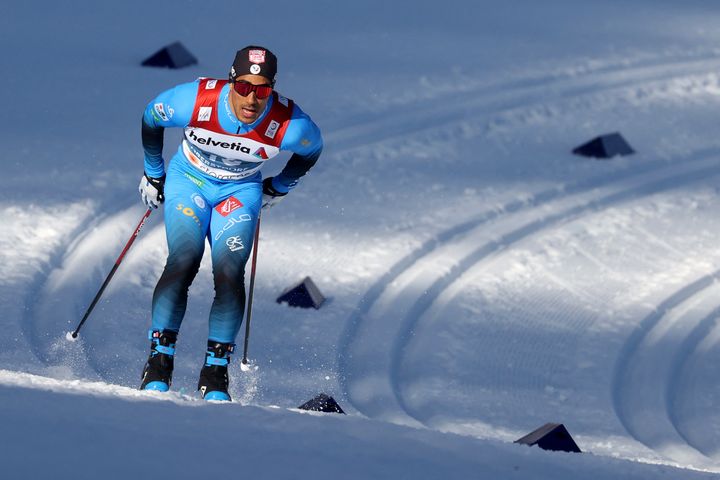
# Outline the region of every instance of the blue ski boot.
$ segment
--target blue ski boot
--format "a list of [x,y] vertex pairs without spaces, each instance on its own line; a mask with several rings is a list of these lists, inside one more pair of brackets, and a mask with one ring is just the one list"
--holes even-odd
[[228,391],[229,382],[228,371],[228,365],[230,361],[230,355],[234,350],[235,344],[229,343],[221,343],[209,340],[206,354],[205,363],[201,371],[198,385],[198,389],[205,400],[232,401]]
[[165,330],[161,331],[155,330],[149,330],[149,337],[151,344],[151,352],[143,371],[142,380],[140,390],[168,391],[171,384],[174,361],[175,346],[177,337],[177,332]]

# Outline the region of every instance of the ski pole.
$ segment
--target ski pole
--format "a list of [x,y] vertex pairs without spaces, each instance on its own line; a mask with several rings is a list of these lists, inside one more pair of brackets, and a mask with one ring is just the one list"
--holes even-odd
[[148,217],[150,216],[152,209],[148,208],[124,248],[120,254],[111,270],[82,318],[76,329],[71,334],[72,339],[76,339],[81,328],[86,321],[99,300],[110,281],[118,268],[124,257],[134,242]]
[[244,346],[244,350],[242,364],[246,365],[248,361],[247,357],[250,331],[250,324],[252,313],[252,306],[254,289],[254,285],[259,242],[260,220],[261,216],[259,213],[254,239],[251,269],[250,283],[249,287],[248,298],[245,333]]

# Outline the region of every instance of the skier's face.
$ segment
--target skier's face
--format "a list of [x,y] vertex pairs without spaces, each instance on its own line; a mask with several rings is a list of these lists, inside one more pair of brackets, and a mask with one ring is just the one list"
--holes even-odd
[[[253,123],[263,112],[267,104],[269,97],[263,98],[259,98],[254,91],[245,96],[240,95],[233,87],[230,91],[230,97],[231,105],[235,114],[240,121],[247,124]],[[237,77],[234,81],[249,83],[253,85],[271,86],[271,82],[264,76],[248,74]]]

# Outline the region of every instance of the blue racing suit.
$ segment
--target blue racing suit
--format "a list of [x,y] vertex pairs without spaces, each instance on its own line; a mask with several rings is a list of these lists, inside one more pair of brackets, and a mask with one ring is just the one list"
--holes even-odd
[[[244,273],[262,203],[262,164],[282,151],[293,152],[282,172],[273,178],[272,185],[279,193],[287,193],[316,162],[322,150],[323,143],[319,128],[293,101],[273,92],[264,111],[252,125],[240,122],[233,112],[229,102],[230,85],[226,80],[202,79],[179,85],[158,95],[145,109],[142,122],[142,141],[145,154],[144,168],[147,176],[158,178],[166,175],[164,190],[165,199],[164,218],[169,252],[165,267],[153,294],[152,307],[152,329],[178,332],[186,310],[188,290],[199,268],[207,239],[211,248],[215,295],[210,313],[208,340],[233,344],[242,323],[245,306]],[[184,127],[184,138],[166,171],[162,154],[164,127]]]

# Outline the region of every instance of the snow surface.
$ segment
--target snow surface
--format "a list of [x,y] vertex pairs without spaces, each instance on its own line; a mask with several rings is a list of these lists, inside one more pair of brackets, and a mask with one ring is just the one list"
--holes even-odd
[[[6,6],[0,19],[3,53],[0,139],[8,150],[0,179],[0,329],[0,409],[2,478],[148,478],[156,476],[247,475],[256,478],[399,478],[596,479],[715,478],[720,470],[720,388],[715,367],[720,361],[720,187],[720,139],[716,115],[720,104],[720,10],[714,2],[698,0],[513,1],[383,2],[278,1],[261,5],[221,1],[75,2],[71,5],[31,0]],[[194,390],[203,353],[212,289],[208,255],[194,284],[178,347],[173,392],[161,394],[136,391],[148,347],[149,304],[166,252],[161,216],[154,213],[75,343],[67,340],[144,211],[135,189],[142,167],[138,120],[147,101],[165,88],[202,75],[224,77],[235,49],[251,43],[267,44],[280,58],[278,89],[310,113],[323,130],[327,148],[317,166],[286,201],[263,217],[248,372],[232,364],[234,404],[203,403]],[[552,453],[511,443],[547,422],[564,423],[585,454]],[[638,154],[604,162],[572,156],[572,148],[596,135],[620,130]],[[273,302],[280,291],[309,274],[330,299],[319,311],[296,310]],[[140,68],[140,61],[161,46],[180,39],[201,61],[197,66],[177,71]],[[322,391],[336,397],[348,416],[311,414],[294,408]],[[166,134],[166,159],[175,151],[180,132]],[[280,170],[282,159],[268,164],[267,175]]]

